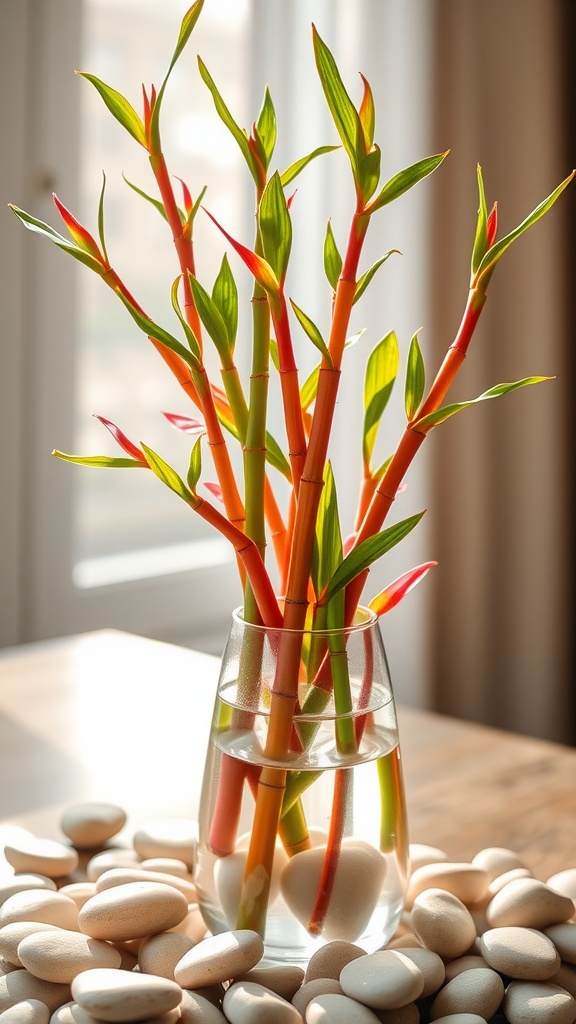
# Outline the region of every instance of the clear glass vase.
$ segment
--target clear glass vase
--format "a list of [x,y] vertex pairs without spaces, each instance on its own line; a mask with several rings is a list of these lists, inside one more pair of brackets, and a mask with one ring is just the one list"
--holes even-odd
[[235,928],[253,928],[263,936],[267,961],[304,963],[322,943],[336,939],[354,942],[369,953],[385,945],[397,926],[403,907],[408,867],[408,835],[395,703],[378,621],[371,611],[360,608],[353,626],[342,630],[298,631],[257,627],[244,621],[240,610],[234,613],[222,662],[209,741],[199,810],[199,847],[196,880],[200,908],[212,934]]

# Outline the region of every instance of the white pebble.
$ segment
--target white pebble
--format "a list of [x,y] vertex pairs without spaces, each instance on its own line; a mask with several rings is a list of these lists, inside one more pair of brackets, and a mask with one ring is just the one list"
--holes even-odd
[[479,939],[479,949],[487,964],[497,971],[514,979],[537,981],[549,979],[560,967],[560,956],[551,939],[537,929],[507,926],[488,930]]
[[253,982],[274,992],[287,1001],[291,1001],[296,992],[301,988],[304,977],[304,969],[298,966],[285,964],[287,965],[261,966],[256,966],[241,976],[234,977],[234,981]]
[[[230,928],[235,928],[241,897],[248,853],[247,849],[239,849],[225,857],[221,857],[216,860],[214,871],[214,879],[218,901]],[[274,854],[268,899],[271,904],[279,893],[281,872],[288,863],[288,857],[282,846],[277,842]]]
[[191,881],[191,873],[184,861],[175,858],[165,857],[155,857],[142,860],[139,865],[141,869],[175,875],[188,881]]
[[491,927],[516,926],[524,926],[541,930],[554,924],[566,921],[574,914],[574,904],[571,899],[552,890],[545,883],[533,878],[521,878],[509,883],[494,896],[487,909],[486,914],[488,923]]
[[96,854],[89,860],[86,866],[86,871],[87,881],[96,882],[99,876],[105,871],[111,868],[140,866],[141,860],[136,852],[133,848],[119,847],[115,847]]
[[504,996],[504,985],[502,979],[496,971],[487,967],[479,969],[465,971],[458,975],[444,986],[436,996],[430,1009],[431,1020],[454,1013],[473,1012],[487,1020],[495,1014]]
[[183,879],[177,876],[139,868],[125,868],[120,867],[109,869],[100,874],[95,884],[97,893],[118,885],[125,884],[129,882],[150,881],[161,882],[176,889],[184,895],[188,904],[196,902],[196,890],[191,881]]
[[441,862],[422,866],[412,873],[408,883],[406,902],[407,906],[411,906],[416,896],[426,889],[431,888],[441,888],[451,892],[466,904],[480,901],[487,891],[489,883],[488,873],[481,868],[465,862]]
[[79,861],[78,854],[74,849],[54,840],[24,836],[15,844],[9,844],[4,847],[4,855],[6,859],[17,872],[41,874],[50,878],[60,878],[66,876],[76,869]]
[[57,887],[54,880],[46,876],[34,873],[20,873],[2,881],[0,885],[0,906],[11,896],[18,892],[30,889],[47,889],[55,892]]
[[191,819],[173,817],[152,819],[142,824],[134,834],[133,839],[133,846],[141,859],[157,857],[169,857],[181,860],[186,864],[190,871],[194,870],[197,847],[197,823]]
[[32,933],[22,939],[18,946],[17,954],[24,967],[37,977],[46,981],[70,984],[78,973],[91,968],[119,968],[121,963],[121,954],[110,944],[87,936],[79,932],[60,929],[53,929],[49,931],[40,931]]
[[180,1020],[180,1024],[226,1024],[226,1019],[220,1009],[216,1006],[208,999],[198,992],[183,990],[182,995],[182,1001],[179,1007],[181,1015]]
[[447,862],[450,858],[446,852],[436,847],[430,845],[417,843],[409,843],[409,859],[412,872],[425,865],[444,861]]
[[185,953],[194,946],[194,942],[188,936],[170,931],[152,935],[145,940],[140,947],[138,954],[138,963],[140,971],[168,978],[174,981],[174,972],[176,965]]
[[197,988],[227,981],[252,969],[262,958],[264,951],[262,939],[258,933],[247,929],[241,929],[210,936],[186,953],[177,964],[175,970],[175,979],[184,988]]
[[302,1024],[302,1018],[294,1006],[273,992],[258,984],[247,982],[239,982],[231,985],[226,991],[223,1002],[223,1012],[230,1024],[272,1024]]
[[50,1012],[47,1005],[35,999],[27,999],[0,1013],[0,1024],[49,1024]]
[[498,876],[513,869],[521,868],[527,870],[527,866],[517,853],[507,848],[501,847],[487,847],[478,852],[472,859],[471,863],[476,866],[480,867],[488,873],[490,882]]
[[503,1007],[508,1024],[573,1024],[576,1017],[576,1000],[566,991],[555,985],[545,982],[513,981],[507,986]]
[[444,959],[450,959],[462,956],[469,951],[476,938],[476,928],[475,923],[468,909],[458,898],[448,891],[434,888],[426,890],[415,899],[412,911],[412,923],[413,931],[425,947],[434,951]]
[[9,963],[18,967],[24,966],[20,962],[17,951],[19,943],[28,935],[40,931],[53,930],[59,933],[60,929],[57,926],[35,921],[22,921],[8,924],[0,929],[0,955]]
[[182,921],[189,912],[185,897],[173,887],[152,881],[126,883],[98,893],[89,899],[79,911],[78,918],[80,930],[94,938],[116,941],[139,938],[168,929]]
[[57,890],[63,895],[65,895],[74,900],[78,910],[83,906],[86,901],[97,892],[95,883],[86,881],[71,882],[61,887]]
[[570,898],[576,902],[576,868],[569,868],[556,873],[551,876],[546,880],[546,884],[551,888],[560,893]]
[[70,805],[61,816],[60,825],[63,832],[70,840],[76,849],[91,849],[102,845],[118,833],[123,827],[127,818],[126,812],[120,807],[112,803],[94,802],[86,802]]
[[418,998],[424,998],[430,995],[439,989],[445,981],[446,969],[442,959],[437,953],[421,947],[413,948],[403,948],[401,951],[404,956],[413,961],[422,973],[424,980],[424,987]]
[[23,1001],[30,999],[35,999],[45,1004],[51,1012],[70,998],[70,986],[47,982],[38,979],[24,969],[18,969],[5,976],[0,977],[0,1013]]
[[341,986],[339,982],[332,978],[315,978],[312,980],[304,983],[292,997],[292,1003],[304,1019],[306,1008],[310,1001],[320,995],[329,994],[344,994]]
[[7,924],[18,921],[36,921],[74,930],[78,930],[78,910],[73,900],[57,891],[33,889],[19,892],[8,898],[0,908],[0,928]]
[[340,983],[345,994],[372,1008],[379,1009],[395,1009],[413,1001],[421,995],[425,984],[424,977],[418,966],[400,951],[394,950],[382,950],[353,960],[344,967],[340,975]]
[[101,969],[86,970],[76,977],[71,985],[72,996],[83,1010],[103,1021],[137,1021],[168,1012],[181,1004],[182,992],[176,983],[164,978],[113,969]]
[[314,998],[307,1006],[305,1020],[307,1024],[378,1024],[379,1018],[366,1006],[345,995],[328,994]]
[[336,940],[325,944],[313,953],[308,963],[305,974],[306,982],[319,978],[332,978],[338,981],[342,969],[346,964],[359,957],[366,955],[366,951],[358,945],[340,940]]
[[566,961],[572,964],[576,964],[576,924],[569,922],[553,925],[545,929],[545,934],[554,944],[563,961]]

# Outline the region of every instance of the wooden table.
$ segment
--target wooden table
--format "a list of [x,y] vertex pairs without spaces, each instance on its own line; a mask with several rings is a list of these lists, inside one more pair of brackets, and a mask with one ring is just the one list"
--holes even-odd
[[[205,750],[219,661],[208,655],[111,630],[107,630],[0,651],[0,850],[18,827],[26,827],[41,835],[62,838],[58,825],[61,812],[69,804],[83,798],[118,802],[128,810],[127,837],[145,819],[167,816],[196,817]],[[506,846],[522,854],[536,876],[544,879],[559,869],[576,866],[576,750],[405,707],[399,707],[401,742],[408,802],[411,840],[442,847],[455,860],[469,859],[484,846]]]

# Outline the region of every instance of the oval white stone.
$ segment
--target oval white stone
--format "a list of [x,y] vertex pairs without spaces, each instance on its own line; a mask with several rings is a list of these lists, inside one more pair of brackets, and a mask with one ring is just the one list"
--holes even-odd
[[[231,928],[235,926],[242,890],[248,851],[244,849],[238,849],[231,854],[217,859],[214,870],[214,877],[218,901]],[[280,886],[280,874],[288,863],[288,857],[281,844],[276,844],[270,881],[269,900],[270,904],[277,896]]]
[[557,986],[547,982],[511,981],[507,988],[503,1004],[504,1013],[509,1024],[573,1024],[576,1017],[576,1001],[569,993]]
[[410,947],[401,949],[403,955],[414,962],[421,972],[424,978],[424,987],[418,998],[424,998],[430,995],[436,991],[441,987],[445,980],[446,971],[444,962],[439,955],[431,950],[420,947]]
[[60,825],[63,832],[70,840],[76,849],[90,849],[101,845],[120,832],[127,820],[127,813],[120,807],[112,803],[98,802],[86,802],[69,805],[61,816]]
[[96,854],[89,860],[86,866],[86,871],[87,881],[96,882],[98,878],[103,872],[112,868],[121,867],[131,867],[140,866],[141,860],[136,851],[132,848],[120,847],[115,847]]
[[0,886],[0,906],[11,896],[18,892],[30,889],[47,889],[55,892],[57,886],[53,879],[46,876],[33,873],[20,873],[8,879],[3,880]]
[[367,1007],[345,995],[326,994],[321,995],[310,1001],[307,1007],[305,1020],[307,1024],[378,1024],[380,1018]]
[[19,1003],[32,998],[45,1004],[52,1013],[60,1006],[70,998],[70,986],[42,981],[34,976],[24,969],[18,969],[5,976],[0,977],[0,1012],[7,1010]]
[[121,954],[110,944],[87,936],[79,932],[60,929],[46,931],[37,931],[23,938],[18,946],[18,956],[24,967],[37,977],[46,981],[70,984],[76,975],[85,970],[92,968],[119,968],[121,963]]
[[507,848],[501,847],[489,847],[481,850],[473,857],[471,863],[476,866],[480,867],[488,873],[490,882],[498,876],[512,869],[522,868],[528,870],[527,866],[517,853]]
[[332,978],[316,978],[308,982],[305,982],[292,997],[292,1003],[304,1019],[306,1008],[311,1001],[318,996],[326,994],[344,994],[341,986],[339,982]]
[[314,952],[309,961],[306,969],[305,978],[306,982],[319,978],[332,978],[338,981],[342,969],[346,964],[359,957],[366,955],[366,951],[358,945],[341,940],[337,940],[327,943]]
[[134,834],[133,839],[133,846],[141,859],[157,857],[166,857],[175,858],[183,861],[192,872],[194,868],[196,856],[198,827],[196,822],[188,818],[169,817],[150,820],[142,824]]
[[116,941],[139,938],[169,929],[184,919],[189,911],[185,897],[173,887],[152,881],[126,883],[98,893],[89,899],[79,911],[78,919],[80,930],[94,938]]
[[261,966],[256,966],[243,975],[234,978],[234,982],[253,982],[277,994],[287,1001],[291,1001],[296,992],[301,988],[304,977],[304,969],[298,966],[285,964],[287,965]]
[[275,993],[257,984],[249,982],[238,982],[231,985],[226,991],[223,1002],[223,1012],[230,1024],[265,1024],[272,1021],[276,1024],[302,1024],[302,1018],[294,1006]]
[[493,969],[514,979],[537,981],[549,979],[560,967],[560,956],[552,940],[537,929],[507,926],[488,930],[479,939],[478,945],[481,953],[486,961]]
[[553,925],[545,929],[545,934],[554,944],[563,961],[576,965],[576,924],[569,922]]
[[0,1024],[49,1024],[50,1012],[47,1005],[35,999],[27,999],[0,1013]]
[[61,930],[57,926],[35,921],[21,921],[11,923],[6,925],[0,929],[0,955],[9,963],[18,967],[24,966],[20,962],[17,951],[19,943],[28,935],[40,931],[53,930],[57,932]]
[[453,893],[464,903],[473,903],[481,900],[487,891],[489,882],[489,875],[484,869],[465,862],[440,862],[422,866],[412,873],[408,883],[406,902],[407,906],[411,906],[416,896],[426,889],[431,888],[441,888]]
[[198,992],[183,990],[182,995],[182,1001],[179,1008],[181,1013],[180,1024],[227,1024],[226,1019],[218,1007]]
[[16,921],[36,921],[78,931],[78,910],[73,900],[57,891],[29,889],[19,892],[8,898],[0,908],[0,927]]
[[434,1000],[430,1009],[431,1020],[454,1013],[473,1012],[487,1020],[491,1018],[497,1011],[504,996],[504,984],[499,974],[495,971],[487,967],[463,972],[455,977],[442,988]]
[[567,921],[574,912],[574,904],[571,899],[558,893],[539,880],[532,878],[522,878],[511,882],[494,895],[486,911],[486,918],[490,927],[523,926],[542,930],[550,925]]
[[382,950],[353,960],[344,967],[340,975],[340,983],[345,994],[372,1008],[379,1009],[396,1009],[413,1001],[421,995],[425,984],[424,977],[419,967],[400,950]]
[[176,889],[184,895],[188,905],[196,901],[196,890],[192,882],[170,874],[138,868],[125,868],[120,867],[109,869],[100,874],[95,884],[97,893],[113,887],[130,882],[150,881],[161,882]]
[[476,926],[468,909],[456,896],[445,890],[433,888],[424,891],[415,899],[411,916],[413,931],[425,947],[434,951],[444,959],[450,959],[462,956],[469,951],[476,938]]
[[188,936],[175,932],[168,931],[152,935],[143,942],[138,952],[138,964],[141,972],[148,973],[174,980],[174,972],[176,965],[181,959],[195,944]]
[[182,996],[179,986],[168,979],[114,969],[101,968],[86,971],[78,975],[74,980],[71,987],[72,995],[81,1008],[99,1020],[117,1022],[142,1020],[171,1010],[180,1004]]
[[23,836],[17,843],[4,846],[4,855],[7,860],[17,872],[26,872],[37,873],[52,878],[62,878],[77,868],[79,860],[78,855],[74,849],[54,840],[35,837]]
[[227,981],[252,969],[261,960],[264,950],[263,942],[259,934],[251,930],[241,929],[210,936],[187,952],[177,964],[174,973],[176,981],[184,988],[197,988]]

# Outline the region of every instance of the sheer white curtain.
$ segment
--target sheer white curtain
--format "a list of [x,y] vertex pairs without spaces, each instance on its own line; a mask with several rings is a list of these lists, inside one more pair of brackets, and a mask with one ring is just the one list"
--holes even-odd
[[[569,506],[573,460],[567,431],[571,357],[569,350],[564,262],[568,199],[562,197],[555,208],[507,252],[491,280],[487,304],[452,400],[470,398],[496,383],[536,374],[555,376],[554,380],[467,412],[439,428],[431,440],[433,548],[441,564],[433,579],[433,705],[444,711],[532,734],[574,740],[570,684],[572,527]],[[434,23],[433,43],[434,145],[453,148],[442,174],[434,178],[434,218],[430,250],[433,337],[438,359],[455,334],[465,298],[476,207],[475,164],[482,163],[489,204],[499,200],[500,236],[512,228],[567,175],[565,132],[569,129],[562,78],[563,4],[554,0],[485,0],[439,0],[432,4]]]

